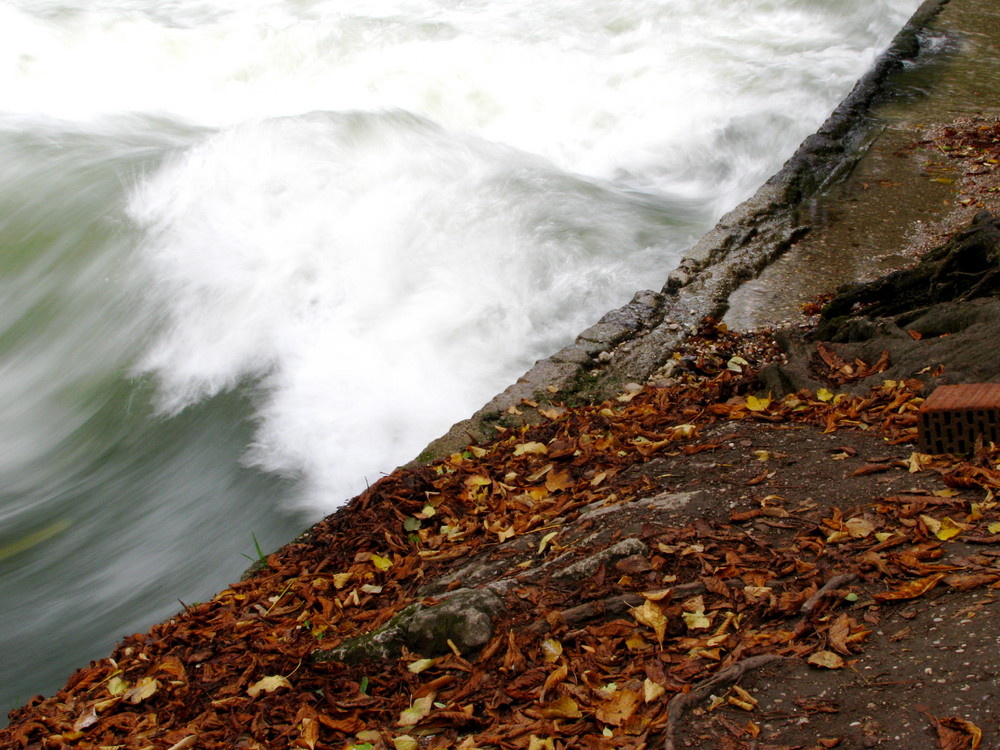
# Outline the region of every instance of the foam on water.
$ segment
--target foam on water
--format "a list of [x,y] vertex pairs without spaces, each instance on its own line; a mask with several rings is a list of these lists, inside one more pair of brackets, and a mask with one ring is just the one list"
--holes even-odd
[[[215,136],[175,158],[134,192],[129,214],[145,232],[143,280],[165,323],[139,367],[158,376],[162,407],[170,413],[237,385],[252,383],[258,406],[258,433],[246,459],[259,468],[303,479],[303,502],[327,511],[418,450],[526,369],[639,288],[657,287],[698,233],[755,187],[843,95],[900,19],[889,12],[913,3],[849,4],[834,11],[818,2],[696,4],[648,0],[611,8],[575,0],[541,6],[525,2],[451,4],[424,2],[362,4],[346,15],[327,3],[312,3],[296,15],[282,4],[261,4],[253,14],[219,9],[224,20],[192,30],[213,40],[224,26],[228,45],[206,75],[169,79],[164,100],[186,116],[223,126]],[[163,18],[134,10],[113,22],[147,30]],[[207,39],[188,39],[189,28],[175,21],[163,34],[198,49]],[[302,110],[308,104],[326,112],[270,116]],[[252,41],[263,50],[246,59]]]
[[261,468],[307,479],[310,503],[328,509],[386,469],[415,455],[429,439],[472,410],[521,371],[630,292],[637,279],[654,284],[672,255],[662,242],[700,225],[682,201],[655,200],[562,173],[544,160],[473,136],[462,136],[406,113],[318,114],[253,123],[226,130],[173,161],[137,191],[130,212],[150,238],[144,248],[150,293],[168,321],[141,365],[159,376],[163,408],[172,412],[253,378],[259,385],[260,431],[248,458]]

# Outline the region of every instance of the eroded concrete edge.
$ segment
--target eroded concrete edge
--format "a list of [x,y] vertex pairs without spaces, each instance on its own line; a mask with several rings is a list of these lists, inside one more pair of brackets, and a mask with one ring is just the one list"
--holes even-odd
[[446,434],[430,443],[413,463],[430,460],[495,437],[497,425],[508,427],[541,419],[535,410],[524,402],[584,402],[604,399],[620,393],[626,383],[644,381],[670,358],[675,347],[707,316],[720,318],[727,308],[729,295],[745,281],[755,277],[809,231],[809,213],[816,199],[848,176],[884,127],[872,115],[873,107],[901,95],[894,85],[894,75],[909,63],[920,63],[929,53],[921,42],[921,33],[949,0],[925,0],[863,77],[817,131],[806,139],[778,172],[751,197],[726,215],[699,241],[669,275],[661,291],[640,290],[628,304],[605,314],[598,323],[582,332],[572,344],[535,364],[529,371],[467,419],[455,424]]

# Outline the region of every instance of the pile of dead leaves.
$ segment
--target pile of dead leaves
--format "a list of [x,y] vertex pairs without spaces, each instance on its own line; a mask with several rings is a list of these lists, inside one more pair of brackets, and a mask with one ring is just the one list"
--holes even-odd
[[[863,430],[899,444],[916,439],[920,383],[888,381],[865,397],[803,392],[780,399],[752,393],[752,356],[735,363],[727,350],[726,366],[701,380],[643,390],[598,406],[544,409],[545,424],[509,432],[430,466],[395,472],[267,561],[267,569],[121,644],[112,655],[76,672],[61,692],[14,711],[0,738],[3,747],[210,748],[396,748],[673,748],[684,713],[694,705],[731,705],[747,711],[746,722],[729,727],[731,748],[760,735],[752,696],[734,684],[742,674],[777,660],[797,659],[815,669],[845,669],[858,658],[880,609],[938,588],[998,587],[997,555],[968,556],[961,565],[939,563],[952,539],[989,546],[1000,543],[1000,510],[993,496],[1000,484],[998,451],[983,451],[976,462],[912,453],[905,469],[940,474],[940,490],[862,499],[852,508],[824,508],[811,501],[790,507],[775,494],[722,520],[698,519],[674,526],[643,529],[649,554],[572,582],[526,576],[510,589],[493,638],[479,653],[410,654],[390,663],[344,664],[314,661],[314,654],[379,628],[420,597],[421,588],[473,554],[514,555],[518,538],[539,537],[524,570],[576,551],[563,529],[588,506],[629,503],[649,488],[641,472],[627,471],[665,453],[693,456],[719,447],[701,436],[713,422],[738,421],[767,425],[810,424],[824,431]],[[944,718],[938,722],[962,748],[978,746],[976,726]],[[746,528],[752,519],[764,519],[780,533],[766,540]]]

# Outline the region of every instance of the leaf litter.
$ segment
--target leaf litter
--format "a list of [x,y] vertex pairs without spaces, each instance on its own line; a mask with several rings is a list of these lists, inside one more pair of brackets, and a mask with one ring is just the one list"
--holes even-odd
[[[926,597],[977,592],[979,608],[989,606],[999,586],[1000,451],[990,445],[973,460],[914,452],[922,383],[890,380],[863,396],[803,391],[782,397],[754,392],[756,369],[774,353],[767,333],[735,335],[709,320],[676,359],[687,364],[677,375],[603,404],[573,407],[553,403],[541,424],[503,430],[495,441],[421,467],[399,469],[266,560],[266,568],[119,645],[111,655],[77,671],[54,697],[31,699],[0,733],[3,747],[206,748],[672,748],[687,740],[702,747],[836,747],[845,737],[819,736],[791,745],[749,685],[753,674],[795,670],[800,675],[856,673],[877,627]],[[464,654],[449,640],[446,653],[410,653],[386,662],[317,661],[314,655],[380,629],[414,603],[432,607],[451,590],[477,584],[472,573],[428,594],[448,573],[474,559],[504,563],[504,603],[485,648]],[[988,729],[963,716],[939,716],[924,706],[926,732],[942,747],[979,747]],[[822,696],[795,695],[793,717],[805,717],[836,716],[838,703]],[[820,351],[833,381],[847,382],[884,364],[845,363]],[[651,501],[695,493],[703,506],[658,516]]]

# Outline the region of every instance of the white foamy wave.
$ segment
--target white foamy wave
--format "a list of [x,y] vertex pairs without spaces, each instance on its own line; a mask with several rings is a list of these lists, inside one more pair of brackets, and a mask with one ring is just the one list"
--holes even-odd
[[277,119],[227,130],[174,160],[137,190],[129,212],[149,238],[142,252],[149,296],[167,320],[141,366],[160,379],[163,409],[172,412],[253,378],[259,385],[259,431],[248,460],[265,469],[304,478],[308,502],[328,508],[364,487],[363,481],[412,457],[430,439],[473,410],[526,367],[593,321],[594,314],[626,301],[637,284],[655,284],[677,260],[677,249],[700,225],[680,201],[659,202],[563,174],[539,158],[470,136],[459,136],[412,115],[352,113]]
[[[817,1],[703,3],[698,0],[644,0],[596,5],[591,1],[458,3],[442,0],[367,0],[350,4],[320,1],[101,0],[85,4],[24,1],[0,6],[0,85],[4,92],[3,111],[85,120],[127,111],[162,114],[217,128],[255,119],[308,112],[400,109],[549,159],[564,170],[624,180],[644,189],[668,187],[679,179],[713,196],[714,207],[723,211],[751,191],[771,170],[774,150],[789,151],[823,119],[917,2],[913,0],[830,3]],[[733,133],[756,132],[751,148],[733,151]]]

